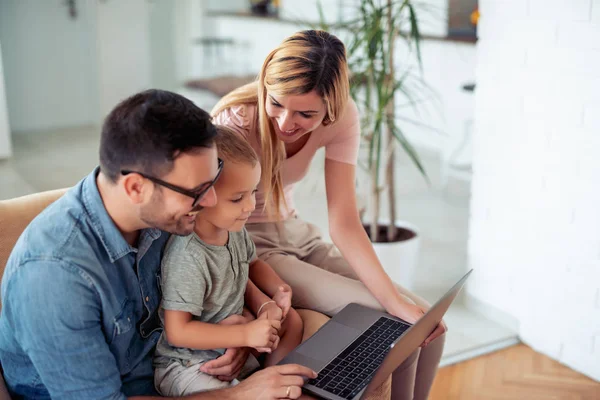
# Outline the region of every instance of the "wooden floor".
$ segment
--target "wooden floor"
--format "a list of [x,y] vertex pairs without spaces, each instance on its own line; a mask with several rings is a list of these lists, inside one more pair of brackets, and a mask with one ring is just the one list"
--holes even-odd
[[518,345],[501,351],[440,369],[430,396],[430,400],[455,400],[487,399],[510,400],[514,399],[537,400],[600,400],[600,384],[539,353],[524,345]]

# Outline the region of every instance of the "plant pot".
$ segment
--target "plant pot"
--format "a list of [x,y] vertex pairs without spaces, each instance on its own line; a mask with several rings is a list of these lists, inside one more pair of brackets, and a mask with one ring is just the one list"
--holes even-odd
[[[414,290],[415,286],[416,271],[420,246],[420,236],[416,227],[408,222],[397,220],[395,225],[400,230],[396,241],[390,242],[381,242],[373,243],[374,249],[386,272],[394,282],[409,290]],[[387,241],[387,221],[380,221],[379,225],[380,233],[380,237]],[[368,235],[369,234],[370,224],[363,224]]]

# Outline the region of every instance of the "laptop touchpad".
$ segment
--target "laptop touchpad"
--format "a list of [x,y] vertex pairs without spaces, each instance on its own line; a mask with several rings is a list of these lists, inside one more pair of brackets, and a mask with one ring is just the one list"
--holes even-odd
[[325,361],[331,360],[361,334],[361,331],[347,326],[331,320],[324,326],[312,337],[296,350],[306,356]]

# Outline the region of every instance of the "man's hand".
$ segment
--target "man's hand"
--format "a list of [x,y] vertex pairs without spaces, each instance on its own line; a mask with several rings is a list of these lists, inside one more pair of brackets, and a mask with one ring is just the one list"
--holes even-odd
[[278,290],[273,297],[273,299],[276,303],[278,307],[282,309],[283,315],[282,320],[285,319],[291,307],[292,303],[292,290],[290,286],[286,284],[279,286]]
[[[237,377],[245,364],[250,353],[250,349],[246,347],[242,348],[230,348],[221,356],[202,365],[200,369],[201,372],[217,377],[218,380],[230,382]],[[222,325],[233,325],[244,324],[254,319],[253,316],[247,310],[243,310],[245,315],[231,315],[218,323]]]
[[223,355],[215,359],[205,363],[200,367],[200,371],[209,375],[215,376],[218,380],[230,382],[238,376],[246,362],[251,350],[246,347],[242,348],[233,348],[227,349]]
[[240,399],[272,400],[279,399],[298,399],[302,394],[301,388],[304,383],[304,378],[314,378],[318,375],[313,371],[303,366],[291,364],[270,367],[255,373],[230,390],[231,398]]

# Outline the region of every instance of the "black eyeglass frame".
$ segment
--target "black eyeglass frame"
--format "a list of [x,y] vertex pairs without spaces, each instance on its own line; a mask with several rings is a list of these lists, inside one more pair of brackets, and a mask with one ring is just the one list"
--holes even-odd
[[220,176],[223,168],[223,160],[219,158],[218,161],[218,169],[217,173],[215,177],[212,181],[207,183],[207,186],[198,192],[191,191],[187,189],[181,187],[143,173],[141,172],[129,170],[121,170],[121,174],[124,175],[135,173],[159,185],[167,188],[171,190],[189,197],[193,198],[192,207],[195,207],[202,198],[214,185]]

